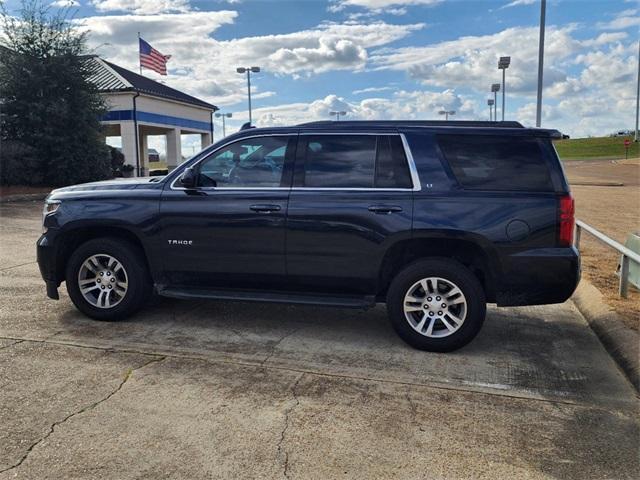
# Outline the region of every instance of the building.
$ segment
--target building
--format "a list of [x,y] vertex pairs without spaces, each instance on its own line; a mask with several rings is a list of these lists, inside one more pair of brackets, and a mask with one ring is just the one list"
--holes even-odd
[[96,84],[109,109],[102,122],[105,127],[105,136],[121,136],[122,152],[125,157],[125,164],[133,165],[136,175],[141,176],[147,175],[149,158],[146,138],[150,135],[165,135],[167,148],[166,162],[169,170],[173,169],[182,161],[181,150],[181,134],[200,134],[202,148],[212,143],[213,136],[213,124],[212,115],[218,108],[211,104],[109,62],[96,56],[88,58],[92,72],[90,80]]

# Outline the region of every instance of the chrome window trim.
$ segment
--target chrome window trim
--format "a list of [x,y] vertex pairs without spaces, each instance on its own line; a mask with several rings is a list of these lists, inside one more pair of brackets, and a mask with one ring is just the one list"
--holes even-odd
[[406,134],[400,133],[401,138],[408,164],[413,185],[413,191],[421,191],[421,185],[419,176],[411,150],[405,135]]
[[[421,184],[412,153],[405,136],[403,133],[378,133],[366,132],[362,133],[356,132],[301,132],[297,135],[395,135],[400,135],[408,165],[413,186],[412,188],[398,188],[340,187],[204,187],[197,189],[200,191],[281,191],[285,190],[292,191],[355,191],[368,192],[379,191],[396,192],[421,191]],[[235,142],[255,138],[268,137],[289,136],[296,135],[294,132],[287,134],[262,134],[244,137],[240,139],[232,140],[224,144],[206,156],[194,163],[191,167],[196,166],[218,151]],[[170,189],[176,191],[184,191],[189,189],[181,187],[176,187],[175,184],[181,176],[177,176],[170,185]]]

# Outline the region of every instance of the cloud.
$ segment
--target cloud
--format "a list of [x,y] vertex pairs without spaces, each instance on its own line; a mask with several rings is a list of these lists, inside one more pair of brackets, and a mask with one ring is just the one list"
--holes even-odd
[[77,0],[56,0],[51,3],[51,6],[59,8],[76,7],[80,6],[80,2]]
[[110,12],[115,11],[130,12],[139,15],[148,15],[162,13],[186,12],[191,10],[188,0],[92,0],[92,4],[98,12]]
[[353,91],[352,94],[357,95],[365,93],[381,92],[383,91],[394,90],[392,89],[394,88],[386,86],[388,87],[370,87]]
[[621,30],[633,27],[637,27],[640,26],[640,9],[628,9],[617,13],[614,18],[614,19],[608,22],[599,22],[597,25],[598,28],[604,30]]
[[402,8],[408,6],[430,6],[441,2],[443,0],[332,0],[328,8],[330,12],[339,12],[348,7],[360,7],[376,13],[388,13],[396,15],[402,15],[406,13],[406,9]]
[[[500,74],[497,68],[497,63],[500,56],[512,54],[511,66],[507,71],[509,91],[516,93],[531,94],[535,92],[537,81],[535,73],[537,69],[538,27],[513,27],[494,34],[478,36],[467,36],[422,47],[408,47],[392,50],[379,50],[372,53],[371,60],[375,68],[406,71],[411,78],[430,86],[455,88],[466,87],[485,93],[491,83],[499,80]],[[580,51],[582,45],[571,36],[574,26],[552,27],[547,28],[545,52],[545,86],[551,86],[555,83],[566,80],[566,72],[555,66]],[[518,46],[514,52],[514,45]]]
[[502,9],[509,8],[517,6],[528,5],[535,4],[533,3],[538,3],[539,0],[515,0],[499,8]]
[[478,119],[484,114],[478,111],[478,106],[473,99],[459,94],[452,90],[442,91],[398,91],[390,98],[367,98],[357,102],[350,101],[334,94],[307,103],[301,102],[256,109],[252,110],[258,126],[283,126],[319,120],[329,120],[331,111],[347,111],[346,119],[356,120],[411,119],[421,120],[438,118],[438,111],[443,109],[456,110],[458,117],[462,119]]
[[[284,34],[247,37],[221,41],[214,37],[220,26],[233,24],[238,16],[236,10],[194,11],[182,13],[164,13],[152,15],[109,15],[88,17],[77,21],[85,29],[90,31],[89,42],[98,54],[126,68],[138,70],[137,32],[162,53],[173,55],[168,64],[169,76],[161,77],[147,70],[144,74],[221,106],[232,104],[243,100],[246,94],[245,79],[234,70],[241,65],[259,65],[265,74],[296,77],[313,75],[336,70],[363,70],[368,61],[370,48],[378,48],[405,37],[422,28],[423,24],[394,25],[383,22],[359,23],[325,23],[310,29]],[[254,91],[260,95],[259,85],[256,81]]]

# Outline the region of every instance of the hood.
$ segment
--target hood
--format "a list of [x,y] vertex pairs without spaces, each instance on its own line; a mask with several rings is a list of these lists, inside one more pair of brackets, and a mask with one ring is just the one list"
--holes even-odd
[[124,178],[74,185],[60,188],[53,191],[50,193],[52,194],[72,192],[84,192],[106,190],[129,190],[143,188],[158,188],[158,185],[162,183],[165,177],[156,176],[158,177]]

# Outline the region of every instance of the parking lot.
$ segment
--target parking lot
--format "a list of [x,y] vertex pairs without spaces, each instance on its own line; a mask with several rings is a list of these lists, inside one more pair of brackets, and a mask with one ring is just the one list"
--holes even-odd
[[265,304],[153,299],[151,306],[126,323],[99,323],[76,312],[62,287],[60,301],[47,300],[35,260],[35,243],[40,231],[41,203],[0,204],[0,478],[435,478],[576,478],[638,478],[640,433],[638,396],[573,304],[507,309],[490,308],[483,331],[467,348],[449,355],[415,351],[398,339],[387,320],[384,305],[368,311]]

